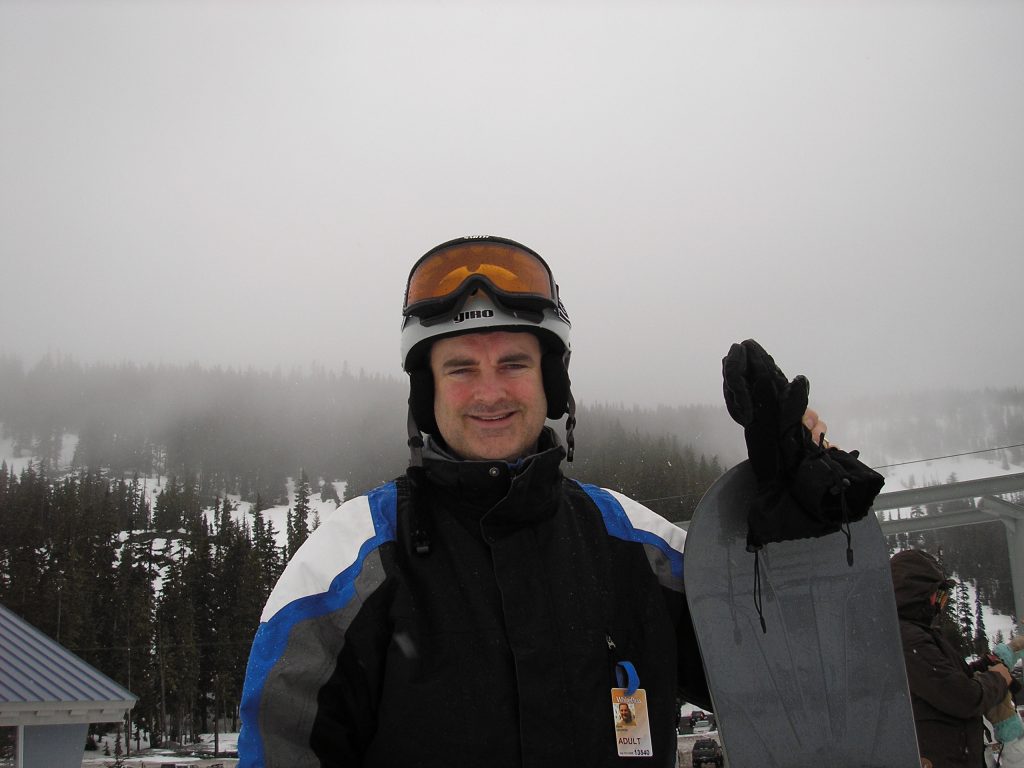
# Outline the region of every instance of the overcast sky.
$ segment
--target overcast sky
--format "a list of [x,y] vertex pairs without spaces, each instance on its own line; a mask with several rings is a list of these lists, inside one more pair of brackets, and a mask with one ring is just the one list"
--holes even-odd
[[898,389],[1024,385],[1024,2],[685,2],[496,2],[242,2],[65,2],[0,0],[0,348],[32,364],[49,350],[81,359],[291,368],[312,363],[399,375],[398,333],[404,280],[412,261],[436,243],[464,234],[500,234],[536,248],[551,264],[573,323],[573,388],[583,402],[720,403],[720,360],[732,341],[757,337],[790,375],[805,372],[818,399]]

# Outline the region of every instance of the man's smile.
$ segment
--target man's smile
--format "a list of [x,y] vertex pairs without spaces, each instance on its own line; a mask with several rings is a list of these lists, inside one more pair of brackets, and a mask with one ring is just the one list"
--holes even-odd
[[498,414],[468,414],[468,417],[473,420],[491,423],[501,422],[509,419],[516,414],[515,410]]

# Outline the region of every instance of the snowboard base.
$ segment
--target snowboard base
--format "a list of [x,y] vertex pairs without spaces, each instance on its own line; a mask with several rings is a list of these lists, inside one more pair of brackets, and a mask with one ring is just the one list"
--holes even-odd
[[874,513],[850,525],[853,566],[847,565],[847,538],[841,532],[818,538],[767,544],[758,554],[764,633],[755,606],[755,555],[746,550],[747,509],[757,485],[748,461],[726,472],[703,497],[688,528],[684,559],[686,592],[706,670],[727,765],[733,768],[856,766],[920,768],[918,752],[885,540]]

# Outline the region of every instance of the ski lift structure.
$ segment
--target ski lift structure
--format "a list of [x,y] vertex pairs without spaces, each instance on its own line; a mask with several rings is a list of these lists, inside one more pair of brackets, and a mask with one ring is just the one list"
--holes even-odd
[[[1024,492],[1024,472],[878,494],[873,506],[883,532],[887,535],[915,532],[998,521],[1004,525],[1008,549],[1016,618],[1019,622],[1024,615],[1024,506],[999,497]],[[925,505],[942,504],[967,499],[974,500],[974,504],[950,511],[928,511]],[[908,510],[916,507],[925,511],[920,515],[894,518],[884,513],[890,510]]]

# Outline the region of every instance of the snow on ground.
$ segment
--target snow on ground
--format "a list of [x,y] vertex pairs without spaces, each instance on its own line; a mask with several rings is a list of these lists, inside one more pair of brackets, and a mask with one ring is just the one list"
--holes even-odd
[[[132,744],[132,756],[124,759],[124,765],[134,768],[160,768],[167,765],[184,766],[191,768],[201,768],[221,765],[225,768],[237,765],[237,758],[214,757],[214,734],[201,734],[200,743],[181,748],[160,748],[150,749],[144,740],[141,744],[141,750],[136,754],[134,740]],[[104,768],[114,762],[113,754],[116,735],[112,733],[98,739],[98,751],[83,751],[82,768]],[[220,754],[237,754],[238,733],[220,733],[217,745]],[[110,749],[111,755],[104,755],[105,746]]]
[[[276,535],[276,541],[279,546],[285,546],[287,539],[287,520],[290,510],[294,508],[295,500],[295,479],[289,478],[287,482],[287,503],[266,508],[262,512],[265,520],[272,522]],[[333,499],[324,500],[320,491],[311,493],[309,500],[310,511],[307,520],[311,531],[318,516],[321,524],[339,508]],[[241,500],[240,496],[228,494],[228,497],[235,509],[232,514],[232,519],[239,523],[246,519],[251,528],[252,518],[251,514],[252,506],[251,502]],[[342,481],[332,483],[339,498],[345,500],[346,483]],[[216,514],[214,510],[206,509],[207,521],[215,521]],[[311,482],[311,488],[318,488],[316,481]]]

